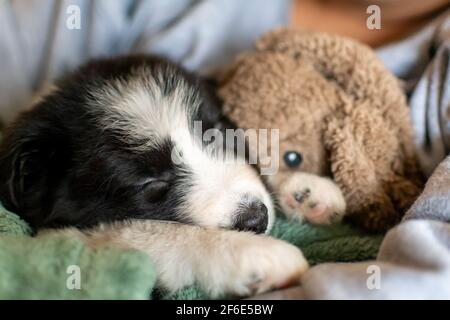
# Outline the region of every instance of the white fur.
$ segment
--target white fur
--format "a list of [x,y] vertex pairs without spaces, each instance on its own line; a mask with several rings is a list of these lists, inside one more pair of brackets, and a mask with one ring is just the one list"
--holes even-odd
[[[115,80],[111,85],[98,89],[92,93],[94,98],[104,109],[99,111],[103,113],[101,127],[112,129],[123,134],[123,138],[127,139],[131,147],[140,150],[157,147],[164,138],[189,133],[189,120],[198,108],[201,101],[196,92],[192,92],[182,79],[170,96],[165,96],[152,74],[143,67],[135,72],[135,77],[130,80]],[[188,96],[193,96],[194,104],[187,106],[183,103],[183,99]],[[159,73],[155,76],[163,77]]]
[[230,226],[232,224],[237,205],[248,198],[258,199],[264,203],[268,209],[268,225],[267,232],[272,227],[274,219],[274,213],[272,201],[256,172],[247,165],[243,164],[234,164],[207,157],[202,153],[197,153],[197,158],[189,162],[192,166],[194,174],[192,183],[194,187],[186,196],[186,206],[183,211],[188,213],[193,220],[199,225],[211,227],[218,225],[224,227]]

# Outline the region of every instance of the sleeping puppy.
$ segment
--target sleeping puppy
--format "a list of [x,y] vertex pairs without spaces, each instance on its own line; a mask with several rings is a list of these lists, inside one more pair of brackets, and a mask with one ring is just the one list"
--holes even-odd
[[91,62],[57,83],[52,91],[35,103],[32,109],[21,115],[7,133],[0,151],[0,199],[7,209],[17,213],[41,233],[60,232],[73,234],[93,247],[108,245],[141,250],[149,254],[155,263],[158,274],[158,284],[162,289],[173,291],[189,285],[198,285],[214,297],[229,294],[242,296],[284,286],[296,280],[307,266],[301,252],[293,246],[257,233],[268,232],[274,220],[274,212],[269,195],[254,169],[245,163],[225,161],[219,154],[227,155],[235,151],[224,148],[220,154],[218,144],[205,142],[200,135],[194,133],[194,123],[200,120],[203,131],[222,125],[218,103],[202,81],[178,67],[160,58],[144,56],[136,56]]

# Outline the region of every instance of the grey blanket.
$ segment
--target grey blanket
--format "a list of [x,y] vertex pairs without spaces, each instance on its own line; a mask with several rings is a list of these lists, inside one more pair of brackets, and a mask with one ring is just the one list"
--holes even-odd
[[450,9],[440,16],[431,24],[415,35],[401,42],[385,47],[378,51],[378,55],[384,62],[397,76],[405,81],[406,90],[410,97],[409,102],[416,134],[416,143],[420,162],[425,173],[429,176],[434,169],[450,151],[450,24]]

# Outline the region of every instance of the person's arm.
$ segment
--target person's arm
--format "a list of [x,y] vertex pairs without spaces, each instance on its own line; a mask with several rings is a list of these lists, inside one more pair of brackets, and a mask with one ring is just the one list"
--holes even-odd
[[[292,15],[293,26],[322,31],[333,32],[352,37],[373,46],[377,46],[403,38],[424,26],[428,22],[446,7],[450,5],[449,0],[333,0],[327,1],[305,0],[294,0]],[[376,5],[380,7],[381,15],[381,29],[368,29],[366,23],[367,19],[370,15],[366,9],[371,5]]]

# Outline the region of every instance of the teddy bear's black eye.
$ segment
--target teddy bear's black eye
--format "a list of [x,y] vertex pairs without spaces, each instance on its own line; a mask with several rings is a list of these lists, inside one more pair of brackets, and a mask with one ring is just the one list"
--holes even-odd
[[284,155],[283,160],[284,158],[284,161],[288,167],[293,168],[297,167],[302,163],[303,157],[301,153],[294,151],[287,151]]

